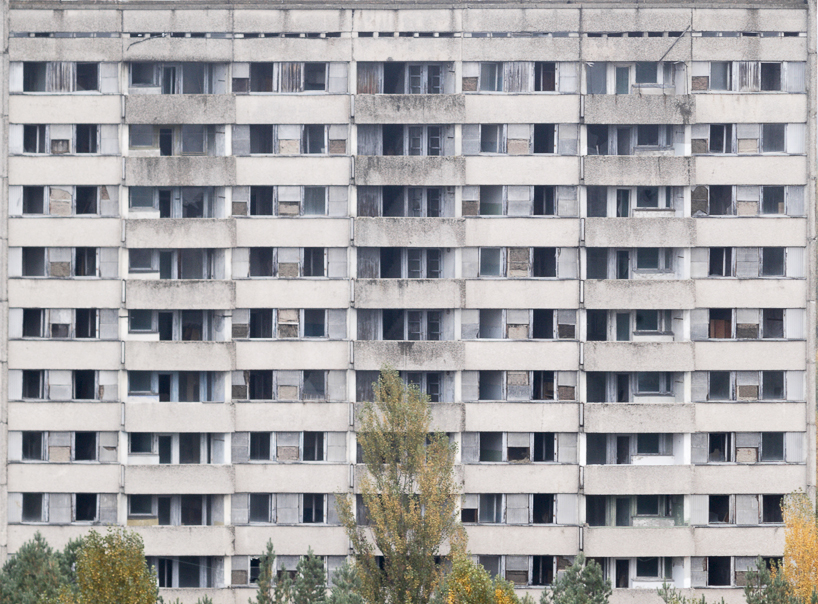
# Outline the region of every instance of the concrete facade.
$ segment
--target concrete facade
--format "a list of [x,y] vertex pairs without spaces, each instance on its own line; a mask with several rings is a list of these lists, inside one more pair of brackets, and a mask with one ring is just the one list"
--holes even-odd
[[97,3],[12,0],[5,4],[0,239],[0,563],[39,529],[54,548],[94,526],[115,523],[139,530],[165,596],[191,602],[205,593],[220,604],[245,602],[265,543],[274,540],[280,570],[292,568],[311,545],[332,572],[350,551],[335,509],[336,497],[355,493],[361,471],[355,443],[355,410],[382,364],[389,363],[433,397],[435,425],[457,441],[462,514],[474,557],[536,597],[580,551],[599,560],[615,587],[613,602],[650,602],[664,580],[692,594],[743,602],[741,585],[756,556],[782,556],[781,495],[815,488],[815,128],[815,0],[551,1],[530,4],[322,3],[181,2]]

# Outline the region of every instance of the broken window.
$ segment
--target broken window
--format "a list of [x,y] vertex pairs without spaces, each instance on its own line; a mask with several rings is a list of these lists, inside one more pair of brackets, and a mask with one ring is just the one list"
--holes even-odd
[[731,124],[710,124],[710,137],[708,151],[709,153],[722,154],[733,153],[733,128]]
[[586,248],[586,279],[608,279],[608,248],[589,248]]
[[96,432],[74,432],[74,461],[97,461],[97,436]]
[[709,276],[728,277],[733,276],[734,272],[732,248],[709,248]]
[[23,370],[22,399],[41,399],[45,398],[44,391],[44,372],[41,370]]
[[551,154],[556,153],[556,124],[534,124],[533,153],[538,154]]
[[96,276],[97,266],[97,248],[81,247],[77,247],[75,250],[74,276],[78,276],[91,277]]
[[479,462],[499,462],[503,461],[503,432],[481,432],[479,435]]
[[534,371],[532,377],[532,400],[554,400],[556,391],[555,382],[555,373],[552,371]]
[[76,370],[73,372],[74,384],[74,400],[92,400],[96,398],[95,375],[95,370]]
[[149,454],[153,452],[153,435],[150,433],[134,433],[129,433],[129,453],[134,454]]
[[781,91],[782,87],[781,83],[782,67],[782,63],[766,63],[762,62],[760,68],[761,72],[760,79],[760,87],[761,91]]
[[636,577],[654,579],[662,576],[660,572],[660,559],[657,557],[636,557]]
[[78,522],[94,522],[97,518],[97,495],[93,493],[77,493],[74,497],[74,520]]
[[303,510],[302,523],[324,523],[324,504],[325,496],[322,494],[303,494]]
[[555,434],[538,432],[539,433],[534,433],[534,447],[532,459],[535,462],[553,462],[556,460],[555,455]]
[[785,188],[782,186],[762,186],[761,191],[762,195],[761,214],[770,215],[783,215],[785,212]]
[[326,374],[324,371],[316,370],[305,370],[303,373],[303,389],[302,396],[304,400],[322,400],[326,398],[326,386],[325,388]]
[[539,216],[556,216],[557,210],[555,199],[555,187],[551,186],[544,186],[538,185],[534,187],[532,215]]
[[730,495],[709,495],[709,524],[723,524],[732,522],[731,515]]
[[532,314],[532,339],[554,339],[554,311],[550,309],[533,309]]
[[481,523],[501,523],[503,520],[503,496],[500,494],[480,494],[479,498],[478,521]]
[[249,400],[273,400],[273,372],[269,370],[249,370],[248,388]]
[[492,276],[499,277],[503,276],[503,248],[480,248],[480,277]]
[[732,374],[728,371],[709,371],[709,385],[708,400],[733,400],[733,393]]
[[39,153],[37,154],[49,153],[46,145],[46,125],[23,125],[23,153]]
[[45,214],[44,195],[44,187],[40,186],[24,186],[23,189],[22,210],[23,214]]
[[532,571],[531,584],[535,586],[547,586],[552,584],[554,579],[554,556],[534,555],[532,558]]
[[710,433],[708,445],[708,461],[717,463],[724,462],[729,462],[733,460],[732,435],[729,433]]
[[760,461],[785,461],[784,446],[784,433],[780,432],[763,432],[761,435],[761,448]]
[[79,215],[90,214],[97,214],[97,187],[89,187],[77,186],[75,190],[75,214]]
[[782,508],[784,497],[783,495],[772,495],[766,494],[762,496],[762,517],[761,522],[764,523],[783,524],[783,515]]
[[587,133],[587,155],[609,155],[609,148],[608,125],[599,125],[591,124],[586,127]]
[[775,339],[784,337],[784,309],[762,309],[762,338],[767,339]]
[[711,308],[709,311],[709,337],[712,339],[733,339],[733,309],[719,309]]
[[197,433],[181,433],[179,436],[179,464],[197,464],[201,463],[201,435]]
[[480,149],[481,153],[505,153],[504,134],[504,125],[500,124],[482,124],[480,127]]
[[76,127],[76,135],[75,152],[79,154],[93,154],[98,152],[98,126],[89,124],[78,124]]
[[45,62],[27,62],[23,62],[23,92],[47,92],[47,78],[48,64]]
[[307,277],[325,277],[325,248],[311,248],[303,248],[302,276]]
[[129,505],[128,516],[153,516],[153,496],[149,495],[129,495],[128,499]]
[[250,309],[249,337],[259,339],[268,339],[273,337],[273,327],[274,321],[273,316],[274,312],[273,309]]
[[504,400],[504,395],[505,373],[501,371],[479,371],[479,400]]
[[556,91],[556,75],[557,71],[555,62],[534,62],[534,91],[539,92],[543,91],[550,92]]
[[27,309],[23,309],[23,316],[22,337],[34,337],[36,338],[43,337],[43,309],[25,308]]
[[274,249],[269,247],[252,247],[249,253],[249,276],[254,277],[270,277],[275,276],[274,257]]
[[554,494],[538,494],[534,493],[532,497],[532,520],[533,524],[552,524],[554,521]]
[[659,146],[660,142],[659,136],[660,130],[659,125],[653,124],[641,124],[637,126],[637,145],[642,146]]
[[778,123],[773,124],[762,124],[762,128],[761,153],[771,153],[773,152],[784,153],[786,150],[785,140],[786,124]]
[[480,91],[503,92],[503,63],[492,63],[484,62],[480,64]]
[[557,248],[544,248],[536,247],[531,249],[533,254],[532,277],[557,277]]
[[642,455],[661,455],[661,448],[660,444],[661,440],[661,435],[656,433],[639,433],[636,438],[637,442],[637,454]]
[[312,124],[303,125],[302,138],[302,153],[307,154],[322,154],[326,152],[326,139],[325,141],[326,128],[324,125]]
[[250,214],[254,216],[271,216],[275,213],[273,211],[274,205],[274,187],[270,186],[250,186]]
[[785,396],[784,388],[785,376],[783,371],[761,371],[762,383],[762,399],[767,400],[783,400]]
[[766,277],[773,276],[785,276],[785,252],[786,248],[780,247],[765,247],[761,249],[761,275]]
[[731,586],[731,558],[726,555],[721,557],[707,557],[707,585],[711,587],[714,586]]
[[271,459],[271,434],[268,432],[250,432],[250,448],[249,459],[253,461],[267,461]]
[[46,520],[44,513],[46,508],[43,504],[44,494],[40,493],[22,493],[22,522],[42,522]]
[[709,215],[713,216],[720,215],[735,215],[735,210],[733,200],[733,186],[719,186],[711,185],[709,188]]

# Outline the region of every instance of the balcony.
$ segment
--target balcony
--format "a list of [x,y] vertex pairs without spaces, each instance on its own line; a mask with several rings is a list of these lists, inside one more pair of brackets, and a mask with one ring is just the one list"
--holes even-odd
[[[229,494],[234,492],[233,467],[225,465],[208,465],[204,464],[190,465],[160,465],[137,465],[125,466],[125,494],[150,494],[175,495],[180,493],[191,494]],[[120,467],[116,467],[118,476]]]
[[263,218],[241,219],[235,220],[235,233],[236,245],[240,247],[269,246],[271,241],[280,247],[312,247],[316,246],[333,247],[345,247],[350,245],[350,235],[349,220],[345,218],[331,218],[303,217],[291,218],[276,217],[267,219]]
[[345,464],[320,462],[296,462],[290,463],[237,464],[231,467],[235,475],[235,492],[265,492],[298,493],[306,492],[331,493],[346,492],[349,487],[349,466]]
[[592,124],[685,124],[691,122],[696,111],[696,95],[677,95],[672,88],[669,95],[666,90],[658,94],[611,94],[589,95],[585,96],[585,122]]
[[235,96],[226,94],[168,94],[136,95],[125,95],[125,124],[227,124],[234,123],[236,114]]
[[[346,186],[350,183],[351,161],[350,157],[309,155],[294,156],[239,157],[229,158],[235,162],[235,181],[225,181],[218,184],[264,185],[263,186],[302,184],[321,186],[342,185]],[[359,182],[358,184],[371,184]]]
[[[702,555],[696,553],[697,540],[693,533],[698,530],[685,526],[669,528],[611,527],[588,527],[584,529],[584,535],[586,555],[596,557],[623,557],[669,556],[667,557]],[[720,533],[723,540],[725,533]]]
[[474,554],[509,555],[542,555],[543,544],[547,543],[549,555],[574,555],[578,547],[579,531],[577,527],[563,526],[549,526],[535,525],[519,526],[499,524],[487,525],[467,526],[469,548]]
[[279,308],[348,308],[350,296],[350,282],[345,279],[246,279],[230,282],[235,285],[235,308],[268,308],[272,306]]
[[378,370],[386,363],[398,370],[415,371],[456,371],[465,368],[464,361],[464,343],[456,341],[355,341],[354,346],[355,369],[360,370]]
[[[13,175],[9,179],[9,185],[46,185],[57,183],[64,185],[87,185],[91,186],[117,183],[121,182],[121,158],[116,156],[90,156],[12,156],[8,158],[8,174]],[[161,182],[157,180],[152,183]]]
[[[636,425],[641,432],[655,432],[660,433],[670,431],[682,433],[692,432],[702,429],[697,426],[698,405],[678,403],[674,401],[672,396],[668,396],[666,403],[594,403],[585,405],[585,430],[591,432],[629,433]],[[730,411],[731,417],[734,411]]]
[[[350,114],[350,97],[346,95],[322,94],[298,96],[297,102],[293,102],[293,96],[288,94],[274,95],[262,94],[258,95],[251,94],[235,96],[235,104],[236,124],[263,124],[267,123],[288,124],[322,123],[327,124],[345,124],[349,122]],[[360,106],[356,102],[356,110]]]
[[585,371],[632,371],[636,369],[640,371],[668,371],[685,372],[694,370],[694,348],[692,342],[586,342],[585,347]]
[[126,282],[126,304],[127,308],[146,309],[228,309],[235,307],[235,282],[218,280],[131,280]]
[[394,217],[372,218],[361,217],[355,219],[355,240],[357,246],[364,247],[463,247],[465,239],[464,232],[467,228],[463,219],[449,218],[410,218]]
[[121,297],[121,282],[117,280],[70,280],[24,279],[9,279],[8,284],[9,305],[17,307],[28,307],[35,305],[41,308],[63,308],[70,299],[72,306],[79,308],[111,308],[119,306]]
[[204,433],[233,432],[233,408],[228,404],[215,402],[211,403],[146,402],[128,402],[125,406],[125,432],[197,432]]
[[569,341],[552,341],[488,340],[465,341],[465,370],[529,370],[574,371],[579,370],[579,343]]
[[447,308],[460,308],[464,304],[465,289],[463,280],[449,279],[356,279],[355,284],[355,304],[357,308],[404,308],[408,309]]
[[97,123],[119,124],[121,120],[121,104],[119,95],[70,95],[60,94],[48,95],[40,93],[23,95],[13,94],[9,95],[9,119],[11,123],[47,123],[69,124],[86,122],[91,115]]
[[116,464],[80,463],[56,463],[38,464],[35,472],[30,464],[14,463],[8,465],[8,492],[32,492],[73,493],[77,491],[103,493],[115,493],[119,490],[120,478],[120,466]]
[[125,364],[127,369],[148,371],[152,370],[175,371],[229,371],[235,368],[235,351],[233,342],[171,341],[126,341],[125,346]]
[[623,280],[587,280],[585,284],[585,293],[586,307],[590,309],[631,308],[648,309],[687,309],[696,307],[697,299],[693,280],[659,280],[645,281]]
[[243,341],[235,343],[235,366],[243,370],[259,369],[300,370],[318,369],[325,370],[345,370],[349,368],[349,344],[345,341],[311,340],[292,341]]
[[131,218],[125,221],[125,245],[130,247],[149,248],[201,248],[204,241],[211,248],[230,248],[236,246],[236,222],[231,219],[198,218],[194,219],[186,218],[132,219],[135,215],[131,213]]
[[117,370],[121,369],[120,360],[120,346],[118,342],[89,340],[13,340],[8,343],[11,362],[10,367],[14,369],[80,369]]
[[749,371],[766,370],[783,370],[806,369],[808,355],[805,341],[709,341],[694,343],[695,370],[745,370]]
[[658,247],[685,248],[695,245],[697,229],[697,222],[691,218],[667,217],[656,217],[651,219],[639,218],[585,218],[585,231],[586,247]]
[[121,233],[120,220],[116,218],[85,218],[76,216],[68,218],[13,218],[8,221],[10,246],[31,246],[70,247],[80,244],[84,246],[103,247],[117,247],[121,245]]
[[144,544],[145,556],[230,556],[233,552],[233,530],[227,526],[216,526],[133,526],[128,528],[134,531],[142,537]]
[[155,157],[125,157],[125,178],[127,186],[154,186],[164,183],[172,183],[176,186],[222,186],[238,184],[236,157],[210,156],[159,156]]
[[705,218],[694,220],[696,237],[693,246],[704,247],[725,247],[729,246],[742,247],[751,241],[758,246],[801,246],[806,237],[806,219],[787,217],[773,218],[768,216],[755,218],[751,217],[743,217],[739,219]]
[[[516,93],[514,94],[467,94],[465,101],[465,118],[459,121],[466,123],[540,123],[546,120],[555,123],[579,123],[580,95],[537,93],[524,94]],[[547,43],[552,40],[538,37],[537,42]],[[521,42],[525,39],[519,38],[515,41]]]
[[[682,282],[693,286],[695,293],[695,301],[685,308],[735,307],[746,308],[787,308],[806,299],[806,280],[802,279],[698,279]],[[636,306],[607,306],[604,308],[636,308]],[[676,299],[667,297],[668,302]],[[656,308],[668,308],[666,306]]]
[[440,124],[463,123],[466,113],[466,101],[463,94],[380,94],[374,95],[360,94],[355,97],[355,122],[361,124]]
[[[478,402],[464,404],[465,420],[463,431],[476,432],[489,429],[498,431],[519,432],[577,432],[579,428],[579,404],[559,402]],[[592,405],[586,405],[586,418]]]
[[[321,555],[336,555],[345,556],[349,554],[349,542],[344,528],[339,526],[311,525],[287,526],[238,526],[234,528],[235,536],[235,554],[240,555],[249,555],[256,556],[265,551],[267,541],[272,539],[276,546],[276,555],[302,555],[311,547],[320,547]],[[238,604],[245,599],[237,599]]]
[[36,402],[9,402],[8,407],[8,430],[90,431],[119,431],[121,427],[121,405],[99,402]]
[[[683,158],[691,161],[696,182],[712,185],[739,185],[747,182],[747,175],[752,173],[754,184],[767,185],[807,184],[808,165],[806,157],[797,155],[790,156],[774,155],[763,156],[759,155],[749,156],[702,156]],[[674,182],[666,184],[678,184]]]
[[464,478],[463,493],[489,493],[518,491],[523,484],[527,492],[542,493],[577,493],[579,482],[579,470],[577,465],[557,464],[509,464],[503,463],[491,464],[483,464],[461,465]]
[[[643,156],[625,155],[611,156],[589,155],[584,157],[585,165],[586,185],[629,186],[636,182],[644,186],[688,186],[693,182],[694,174],[697,181],[713,184],[694,170],[694,159],[690,157],[674,156]],[[765,171],[771,168],[767,165]]]
[[448,186],[461,185],[466,182],[466,163],[464,157],[412,156],[355,156],[355,184],[370,186],[406,185],[421,186]]
[[548,246],[563,247],[575,247],[579,239],[579,220],[568,218],[518,218],[510,217],[492,218],[470,217],[465,219],[465,241],[462,245],[469,247],[492,246],[505,246],[512,242],[517,246],[528,246],[539,247],[546,241]]
[[287,431],[296,426],[305,431],[337,431],[344,432],[349,430],[350,416],[349,405],[345,403],[309,402],[277,402],[276,404],[244,402],[232,406],[235,417],[235,431],[256,431],[261,424],[272,431]]
[[[573,308],[579,306],[579,280],[512,279],[505,280],[487,279],[470,279],[465,281],[465,301],[463,306],[469,308],[520,308],[524,309],[541,308],[547,299],[550,308]],[[627,308],[627,306],[618,306],[615,308]]]
[[506,185],[510,183],[517,185],[575,185],[579,179],[580,167],[580,158],[575,156],[543,155],[516,156],[494,155],[492,156],[469,156],[465,158],[465,179],[471,185]]

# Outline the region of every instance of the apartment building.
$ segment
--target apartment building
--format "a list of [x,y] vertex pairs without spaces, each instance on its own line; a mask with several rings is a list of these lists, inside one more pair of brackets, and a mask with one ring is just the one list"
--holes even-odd
[[278,572],[289,572],[311,545],[331,573],[350,551],[334,502],[355,491],[360,469],[355,438],[355,403],[369,399],[377,369],[388,362],[432,397],[436,425],[458,443],[461,513],[475,558],[536,597],[580,552],[601,562],[618,602],[653,599],[661,582],[735,603],[754,557],[783,554],[782,495],[815,488],[815,3],[790,0],[591,1],[477,4],[350,3],[96,3],[11,0],[5,21],[3,190],[8,202],[2,221],[2,366],[0,394],[0,561],[39,531],[55,546],[110,522],[139,531],[165,597],[189,602],[206,593],[218,604],[244,602],[251,595],[266,540],[275,542]]

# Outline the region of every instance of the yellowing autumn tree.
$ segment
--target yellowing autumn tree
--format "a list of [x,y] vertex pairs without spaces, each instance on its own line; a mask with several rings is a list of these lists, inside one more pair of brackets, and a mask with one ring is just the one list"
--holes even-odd
[[110,527],[104,536],[92,530],[84,537],[82,545],[77,555],[76,568],[77,589],[75,594],[66,589],[58,596],[61,604],[156,604],[159,595],[155,571],[146,565],[142,539],[137,533],[116,527]]
[[435,604],[490,604],[519,604],[519,600],[515,593],[513,584],[499,577],[492,579],[486,569],[472,560],[464,552],[460,551],[453,555],[451,571],[447,577]]
[[791,595],[801,602],[809,602],[814,591],[818,591],[818,519],[812,500],[801,491],[786,496],[782,506],[783,518],[786,526],[783,573]]
[[[455,447],[443,433],[433,434],[431,430],[431,411],[428,397],[415,386],[406,386],[397,371],[385,367],[374,387],[374,401],[364,403],[359,414],[358,438],[367,472],[359,479],[360,490],[369,526],[358,526],[351,498],[339,498],[339,515],[351,541],[363,599],[368,604],[426,604],[444,575],[439,558],[443,543],[461,530],[456,511],[456,496],[459,490],[454,474]],[[376,557],[378,550],[383,557],[381,565]]]

